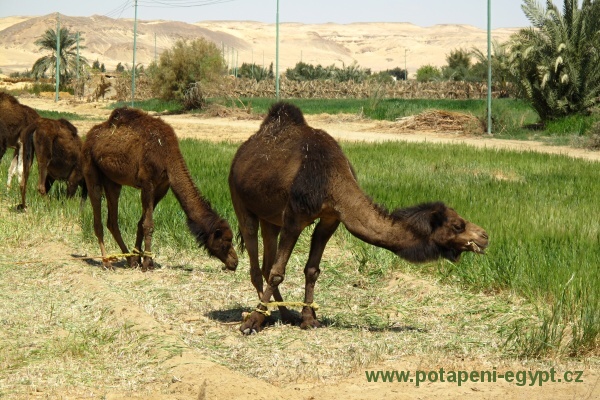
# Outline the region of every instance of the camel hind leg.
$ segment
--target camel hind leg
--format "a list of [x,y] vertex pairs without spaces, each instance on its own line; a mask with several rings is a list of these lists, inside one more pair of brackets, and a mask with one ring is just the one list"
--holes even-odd
[[88,194],[93,211],[94,231],[98,241],[103,259],[103,264],[104,268],[112,270],[114,269],[110,260],[107,259],[107,252],[104,243],[104,235],[101,214],[101,202],[103,190],[100,173],[95,166],[91,165],[86,169],[85,174],[86,184],[88,188]]
[[19,184],[22,182],[23,174],[23,146],[18,142],[17,147],[14,152],[8,172],[7,183],[7,188],[10,189],[12,182],[13,177],[16,175],[17,177],[17,181]]
[[[121,185],[113,182],[108,179],[104,179],[103,184],[107,205],[107,227],[123,253],[128,254],[129,251],[123,240],[118,223],[118,205],[121,189]],[[128,255],[127,259],[130,266],[134,267],[136,263],[136,258]]]

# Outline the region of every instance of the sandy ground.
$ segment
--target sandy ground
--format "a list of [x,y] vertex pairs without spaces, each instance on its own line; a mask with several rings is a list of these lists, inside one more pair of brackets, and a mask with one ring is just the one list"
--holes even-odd
[[[108,393],[105,399],[232,399],[236,398],[273,399],[429,399],[437,398],[452,399],[464,398],[479,399],[505,398],[518,399],[600,399],[600,372],[592,368],[557,365],[557,379],[568,369],[584,369],[583,383],[550,383],[520,386],[498,378],[496,382],[464,383],[460,386],[450,382],[422,383],[418,388],[414,383],[368,383],[363,370],[334,383],[313,382],[277,386],[226,368],[202,358],[188,347],[182,355],[165,360],[170,373],[153,388],[147,388],[153,395],[129,393]],[[363,120],[350,116],[307,116],[309,124],[326,130],[338,139],[364,141],[404,140],[414,142],[447,143],[464,143],[472,146],[525,151],[539,151],[564,154],[575,157],[598,161],[600,154],[577,149],[545,146],[539,143],[501,140],[452,134],[410,133],[396,131],[392,123],[385,124]],[[174,127],[179,137],[215,140],[242,141],[257,130],[260,123],[260,119],[212,118],[185,116],[165,116],[164,119]],[[161,338],[163,342],[174,343],[186,349],[186,345],[166,327],[135,305],[118,303],[125,300],[111,297],[110,301],[118,312],[116,316]],[[85,134],[90,127],[106,118],[111,113],[100,104],[73,104],[66,100],[55,103],[49,100],[34,98],[20,98],[21,103],[40,109],[67,111],[95,117],[94,121],[74,121],[81,134]],[[423,359],[418,357],[396,359],[384,365],[372,365],[371,370],[410,370],[413,374],[423,366]],[[471,360],[449,359],[440,361],[436,369],[473,371],[482,369],[483,362]],[[75,269],[73,273],[78,275],[82,285],[97,293],[110,293],[103,283]],[[515,361],[501,367],[497,373],[524,370],[523,366]],[[66,392],[63,398],[80,398]],[[60,254],[68,250],[59,249]]]

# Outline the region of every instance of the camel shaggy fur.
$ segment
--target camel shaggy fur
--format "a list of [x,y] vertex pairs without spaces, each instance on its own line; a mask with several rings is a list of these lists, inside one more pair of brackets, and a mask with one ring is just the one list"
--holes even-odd
[[[144,241],[142,270],[152,269],[151,243],[154,227],[153,212],[157,204],[171,188],[187,217],[188,227],[200,245],[206,248],[209,254],[221,260],[229,270],[235,270],[238,262],[237,255],[232,244],[233,234],[227,221],[219,217],[194,184],[179,147],[178,141],[173,128],[159,118],[152,117],[140,110],[125,107],[114,110],[107,121],[92,128],[87,135],[82,151],[82,167],[94,216],[94,230],[98,239],[105,268],[112,268],[104,246],[101,216],[101,194],[105,194],[108,212],[107,226],[124,254],[129,252],[122,238],[118,225],[118,201],[122,185],[132,186],[141,190],[142,216],[138,223],[135,250],[140,252]],[[130,256],[128,260],[132,267],[140,261],[140,257]]]
[[22,158],[19,157],[20,143],[20,137],[23,130],[32,123],[36,121],[39,117],[38,113],[33,109],[25,105],[19,103],[15,97],[5,92],[0,92],[0,161],[8,148],[14,148],[15,150],[8,174],[7,186],[10,186],[14,173],[18,174],[19,183],[21,181],[22,167]]
[[[251,280],[258,293],[261,302],[239,328],[245,335],[260,331],[265,318],[266,304],[274,297],[278,303],[283,300],[278,287],[284,279],[287,264],[298,237],[304,228],[318,220],[313,232],[308,260],[304,269],[305,279],[305,293],[301,328],[319,327],[313,306],[315,284],[320,273],[319,265],[326,244],[341,223],[355,236],[366,242],[389,250],[409,261],[418,263],[441,258],[458,261],[463,251],[482,253],[488,245],[488,234],[480,227],[465,220],[452,209],[441,202],[434,202],[388,212],[371,201],[360,188],[350,163],[335,140],[325,132],[308,126],[301,111],[295,106],[281,102],[272,106],[257,132],[240,146],[232,162],[229,179],[232,202],[238,218],[240,233],[249,255]],[[264,247],[262,271],[259,267],[258,242],[259,226],[262,235]],[[283,320],[293,320],[292,316],[285,307],[279,306]],[[263,291],[263,278],[267,285]]]
[[44,118],[40,118],[27,127],[21,134],[21,139],[23,166],[23,178],[20,183],[22,201],[19,208],[26,209],[26,196],[27,184],[34,155],[37,159],[39,175],[38,190],[41,195],[47,194],[55,180],[67,181],[67,196],[72,197],[80,186],[82,190],[82,201],[87,197],[87,190],[81,167],[81,157],[82,139],[78,136],[76,127],[64,119],[55,120]]

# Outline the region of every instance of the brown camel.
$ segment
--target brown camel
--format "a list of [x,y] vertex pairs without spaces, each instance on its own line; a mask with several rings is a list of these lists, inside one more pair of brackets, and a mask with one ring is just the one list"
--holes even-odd
[[[272,106],[257,132],[241,145],[233,160],[229,177],[229,183],[233,205],[238,218],[241,237],[249,255],[251,280],[258,293],[261,303],[242,324],[240,330],[245,334],[259,332],[265,319],[266,305],[273,295],[277,302],[283,301],[278,286],[284,280],[286,266],[296,242],[303,229],[318,219],[312,236],[309,256],[305,268],[305,294],[301,328],[319,327],[313,305],[315,284],[320,273],[319,265],[325,246],[341,222],[353,235],[366,242],[389,250],[411,262],[424,262],[441,258],[458,261],[462,252],[469,251],[480,253],[488,246],[488,236],[482,228],[461,218],[453,209],[440,202],[423,204],[389,213],[371,201],[360,188],[350,163],[335,140],[325,132],[307,125],[301,111],[295,106],[281,102]],[[264,247],[262,274],[259,268],[258,247],[259,225],[262,235]],[[283,320],[294,320],[285,307],[279,306]],[[268,285],[263,292],[263,277]]]
[[87,197],[87,191],[81,167],[81,157],[82,139],[78,136],[76,127],[64,119],[55,120],[44,118],[40,118],[30,125],[22,132],[20,141],[23,149],[21,153],[23,158],[23,178],[20,183],[22,202],[19,208],[26,209],[26,195],[27,183],[34,156],[37,158],[39,174],[38,190],[41,195],[45,195],[50,189],[55,180],[67,181],[67,196],[72,197],[80,185],[82,189],[82,201]]
[[19,180],[22,169],[17,165],[21,163],[18,156],[20,145],[20,136],[22,131],[28,126],[39,118],[38,113],[33,109],[25,105],[20,104],[14,96],[4,92],[0,92],[0,162],[8,148],[14,148],[15,152],[9,169],[7,185],[9,187],[14,173],[19,173]]
[[[101,195],[104,190],[108,211],[107,226],[124,254],[129,252],[123,241],[118,225],[118,201],[122,185],[126,185],[141,189],[142,216],[138,224],[135,251],[140,252],[143,239],[144,243],[142,270],[154,267],[151,257],[151,241],[154,228],[152,212],[171,187],[186,215],[189,229],[200,245],[205,247],[209,254],[221,260],[229,270],[236,270],[238,259],[232,244],[233,234],[227,221],[219,217],[194,184],[179,148],[178,140],[172,127],[159,118],[152,117],[140,110],[125,107],[114,110],[107,121],[91,128],[82,149],[82,166],[94,215],[94,227],[106,268],[112,269],[104,244],[101,217]],[[132,267],[141,260],[139,256],[130,256],[127,260]]]

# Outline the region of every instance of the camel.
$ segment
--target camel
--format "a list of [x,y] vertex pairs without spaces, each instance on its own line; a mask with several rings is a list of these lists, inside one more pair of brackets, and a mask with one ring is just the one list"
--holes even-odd
[[17,173],[19,182],[21,182],[22,167],[21,158],[19,158],[20,140],[21,132],[28,126],[39,118],[38,113],[30,107],[19,103],[15,97],[5,92],[0,92],[0,162],[8,148],[15,148],[12,162],[9,168],[7,186],[10,187],[13,176]]
[[39,174],[38,190],[41,195],[47,194],[55,180],[67,181],[67,196],[72,197],[80,185],[82,192],[82,203],[87,195],[87,190],[81,167],[81,157],[82,139],[78,136],[76,127],[64,119],[55,120],[44,118],[40,118],[27,127],[21,134],[21,157],[23,161],[23,178],[20,183],[22,201],[18,208],[24,210],[26,209],[26,193],[27,185],[34,154],[37,158]]
[[[142,216],[139,222],[134,250],[143,257],[142,270],[146,271],[154,267],[151,255],[151,242],[154,229],[153,212],[159,202],[171,188],[187,217],[188,228],[201,246],[224,263],[224,269],[235,271],[239,259],[232,244],[233,234],[227,221],[219,217],[194,184],[182,154],[173,128],[162,120],[137,109],[124,107],[115,109],[106,121],[93,127],[89,132],[82,149],[82,166],[94,217],[94,231],[99,243],[105,268],[113,269],[104,246],[101,216],[101,196],[104,191],[108,208],[107,226],[123,253],[129,254],[118,227],[118,201],[122,185],[126,185],[141,189]],[[140,260],[140,255],[127,257],[130,266],[135,266]],[[142,240],[145,247],[141,253]]]
[[[456,263],[465,251],[483,253],[488,244],[488,235],[482,228],[464,219],[454,210],[441,202],[431,202],[389,212],[373,202],[359,187],[353,168],[337,142],[327,132],[308,126],[301,111],[291,104],[280,102],[272,106],[257,132],[239,147],[232,162],[229,177],[229,184],[232,201],[238,220],[241,239],[249,255],[251,281],[258,293],[260,304],[239,327],[245,335],[259,332],[267,314],[267,305],[273,296],[277,303],[283,300],[278,287],[284,281],[286,266],[296,242],[303,229],[318,220],[312,235],[309,256],[304,269],[305,279],[305,294],[301,317],[301,328],[319,327],[314,306],[314,286],[320,274],[319,266],[326,244],[341,223],[356,237],[368,243],[386,249],[411,262],[420,263],[444,258]],[[259,267],[258,244],[259,227],[264,245],[262,271]],[[278,304],[282,319],[293,323],[293,316],[286,307]],[[263,291],[263,278],[267,285]]]

